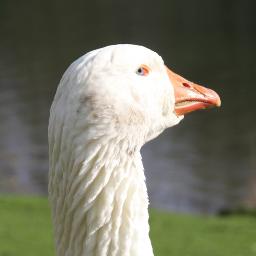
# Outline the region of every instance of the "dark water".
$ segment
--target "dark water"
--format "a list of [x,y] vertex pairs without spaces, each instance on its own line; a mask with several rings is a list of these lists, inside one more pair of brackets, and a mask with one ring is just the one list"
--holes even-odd
[[180,125],[165,132],[161,136],[144,147],[143,154],[151,202],[152,206],[181,211],[206,212],[215,212],[221,209],[243,205],[256,207],[256,109],[255,105],[256,85],[256,34],[255,1],[202,1],[113,1],[72,1],[72,5],[65,1],[8,1],[0,0],[0,188],[0,192],[45,194],[47,190],[48,157],[47,152],[47,133],[48,111],[59,80],[66,67],[75,59],[90,50],[114,43],[131,43],[144,45],[158,52],[170,68],[192,80],[215,89],[222,96],[223,108],[190,114]]

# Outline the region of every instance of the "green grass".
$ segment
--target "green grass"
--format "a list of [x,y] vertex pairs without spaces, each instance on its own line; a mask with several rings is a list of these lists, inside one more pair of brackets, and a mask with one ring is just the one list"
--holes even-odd
[[[226,217],[205,217],[165,213],[154,210],[151,210],[151,234],[154,250],[156,256],[256,256],[256,217],[252,215],[233,215]],[[47,256],[54,255],[53,239],[49,209],[47,199],[43,198],[23,197],[0,197],[0,256]]]
[[235,215],[227,217],[209,217],[195,216],[161,213],[153,211],[151,213],[151,225],[152,229],[151,236],[156,255],[195,256],[256,256],[256,216],[250,215]]
[[50,213],[47,200],[44,198],[20,197],[0,197],[0,256],[46,256],[54,255],[53,238]]

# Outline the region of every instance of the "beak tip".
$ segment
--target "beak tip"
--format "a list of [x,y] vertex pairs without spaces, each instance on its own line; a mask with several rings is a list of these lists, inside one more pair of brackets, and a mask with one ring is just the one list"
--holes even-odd
[[216,92],[216,107],[221,107],[221,100],[218,94]]
[[[214,90],[206,88],[203,88],[204,92],[203,92],[205,95],[207,99],[208,96],[209,101],[213,103],[211,104],[216,107],[221,107],[221,100],[219,95]],[[201,86],[198,88],[202,88]]]

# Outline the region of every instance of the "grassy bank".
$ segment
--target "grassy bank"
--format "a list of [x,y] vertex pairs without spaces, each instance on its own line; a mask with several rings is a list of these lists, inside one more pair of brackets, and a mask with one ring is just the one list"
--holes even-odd
[[[245,256],[256,256],[256,216],[241,216],[237,215],[226,217],[201,217],[164,213],[153,210],[151,212],[151,236],[156,256]],[[0,197],[0,256],[47,256],[54,255],[52,232],[49,207],[46,198],[10,197]]]

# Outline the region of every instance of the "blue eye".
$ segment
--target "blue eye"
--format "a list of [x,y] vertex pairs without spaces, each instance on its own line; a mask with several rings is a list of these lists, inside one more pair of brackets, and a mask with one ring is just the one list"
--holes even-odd
[[147,65],[143,65],[141,66],[137,69],[136,74],[140,75],[141,76],[147,76],[148,75],[150,71],[149,67],[145,66]]

